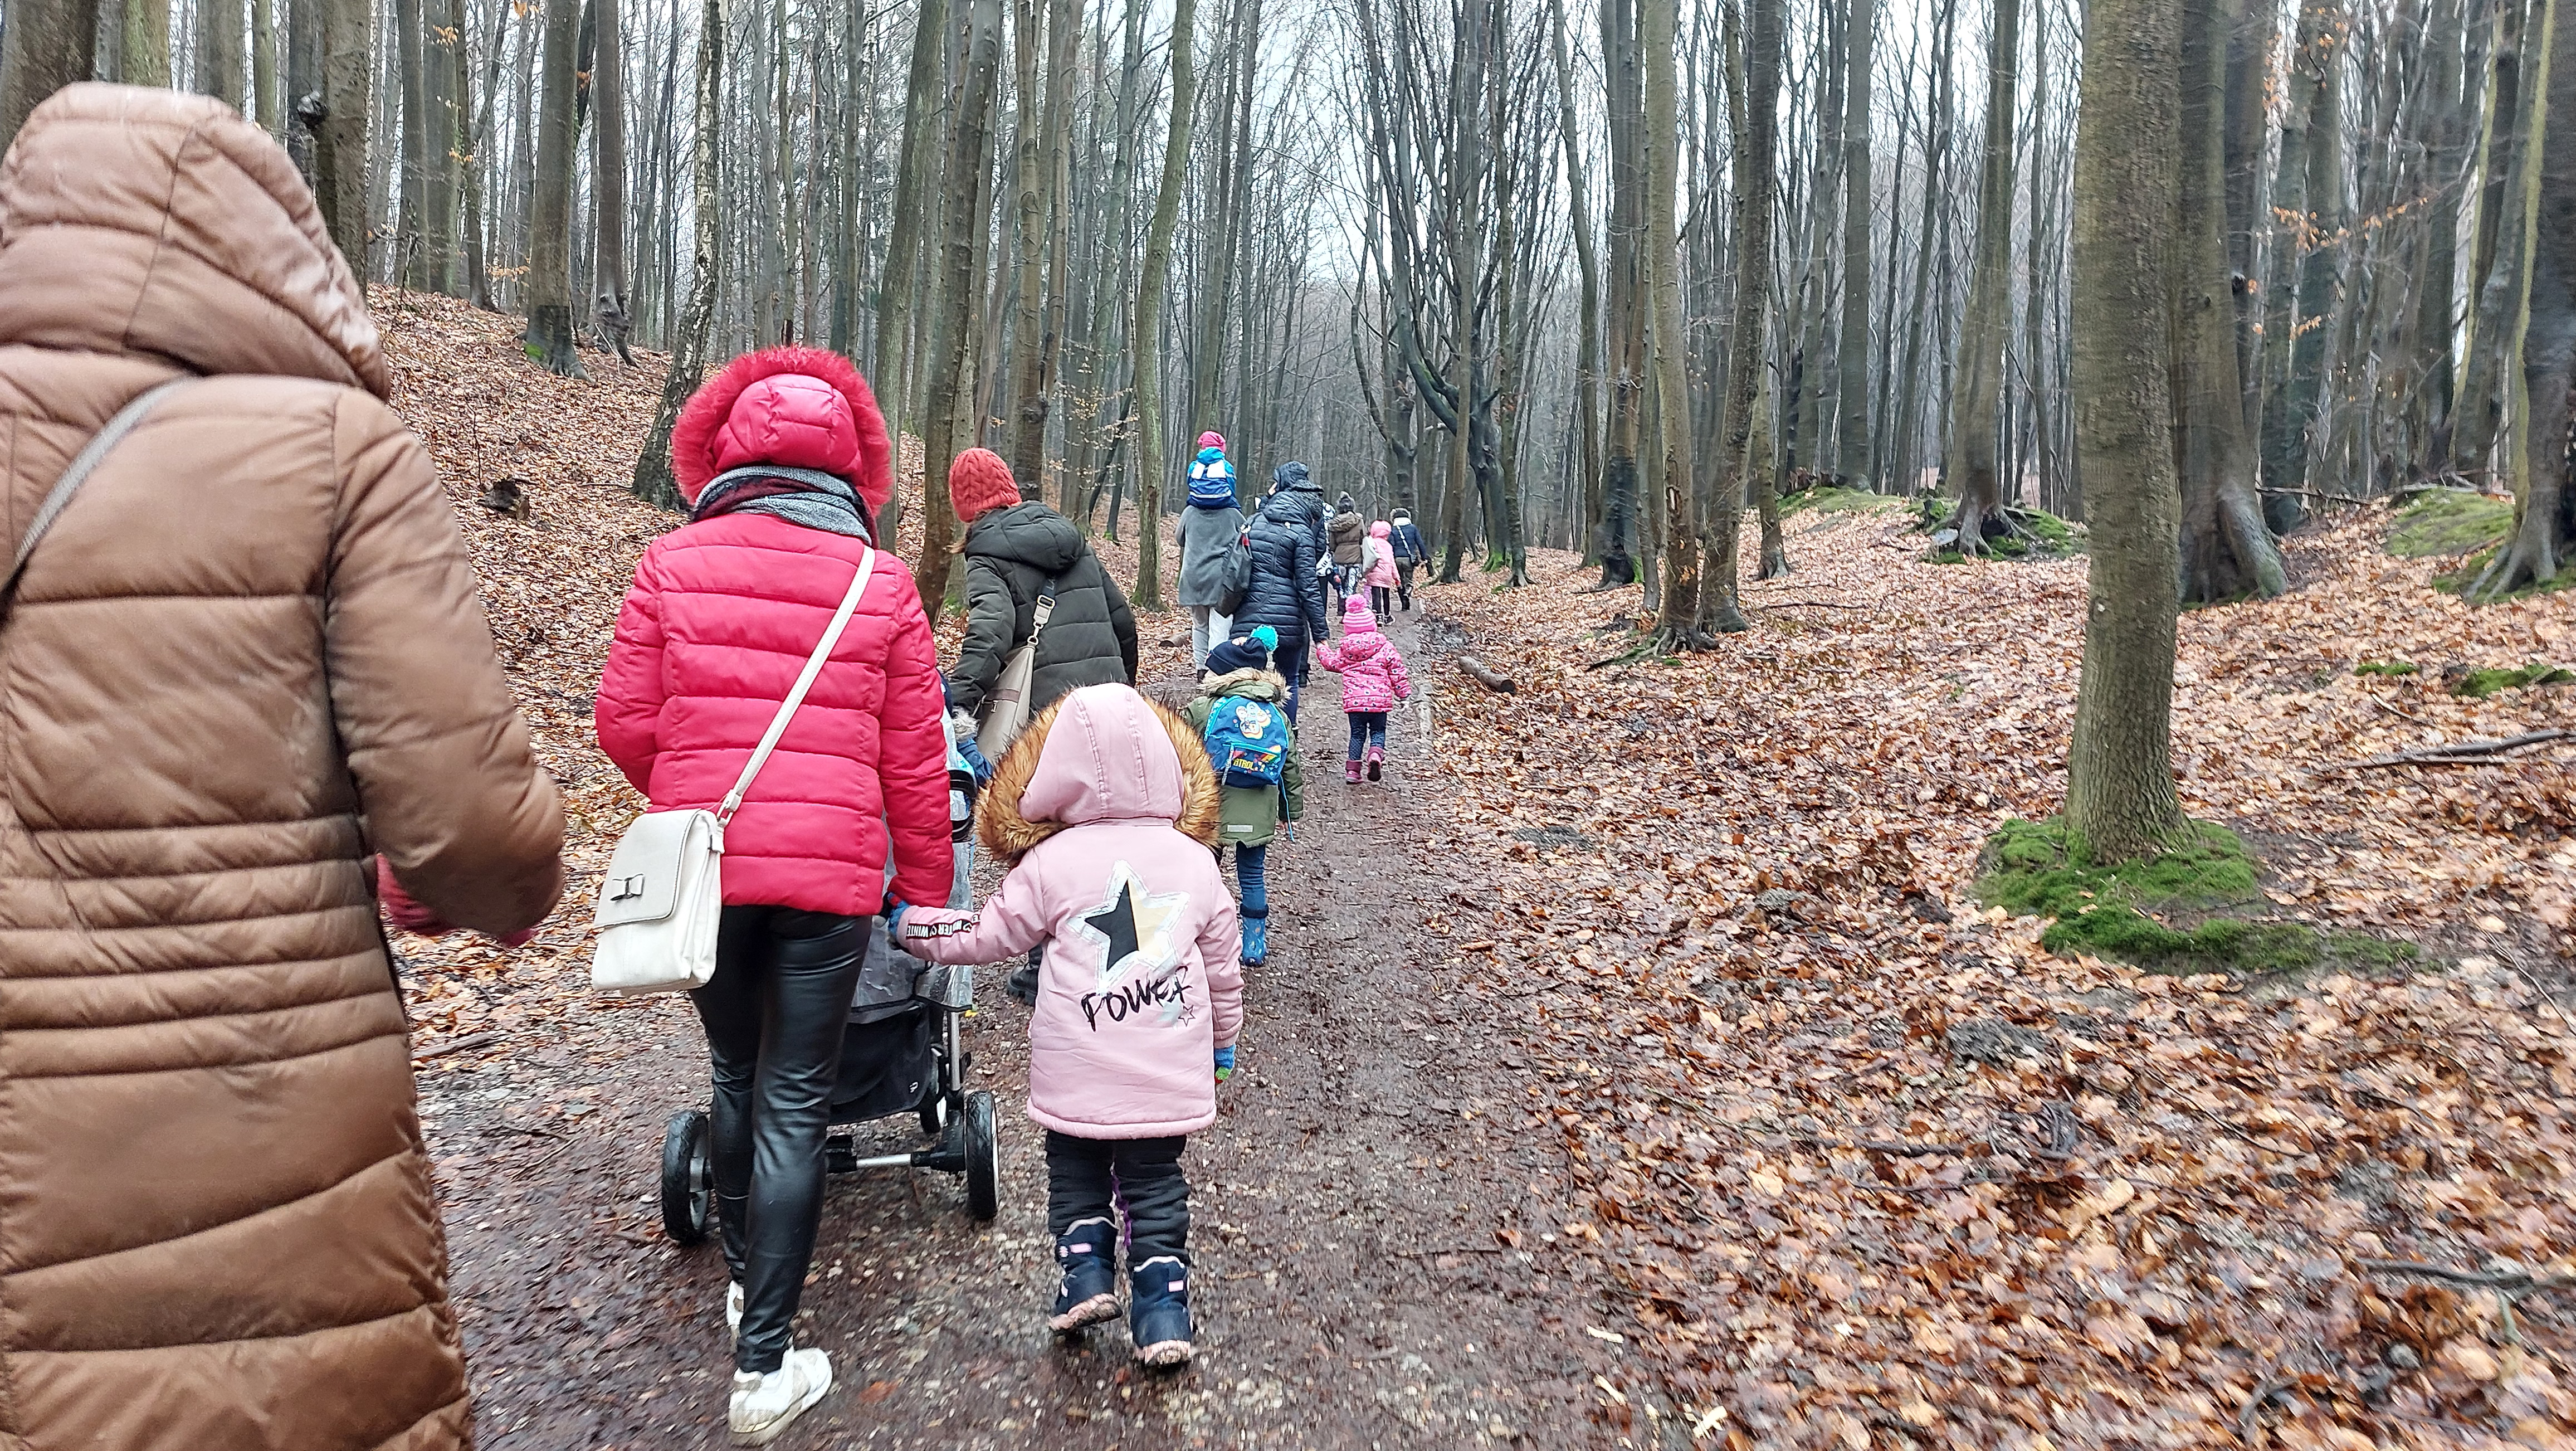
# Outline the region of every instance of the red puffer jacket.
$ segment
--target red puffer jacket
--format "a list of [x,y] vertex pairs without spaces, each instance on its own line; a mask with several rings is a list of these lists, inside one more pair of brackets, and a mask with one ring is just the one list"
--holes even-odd
[[[879,551],[871,581],[832,655],[726,831],[723,901],[861,916],[881,910],[889,851],[896,869],[895,895],[907,901],[946,901],[952,872],[942,698],[933,636],[908,569],[893,554]],[[601,747],[657,810],[716,806],[736,779],[829,623],[867,546],[860,539],[746,511],[703,519],[658,538],[639,561],[597,696],[595,720]],[[888,490],[883,430],[863,381],[833,355],[775,349],[739,359],[693,398],[674,434],[675,475],[692,501],[716,470],[766,463],[848,477],[873,509]]]

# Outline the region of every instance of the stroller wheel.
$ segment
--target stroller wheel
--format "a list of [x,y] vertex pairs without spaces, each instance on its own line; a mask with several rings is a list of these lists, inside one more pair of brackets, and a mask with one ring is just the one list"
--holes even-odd
[[661,1165],[660,1200],[664,1231],[676,1243],[687,1247],[705,1240],[712,1207],[712,1186],[709,1150],[709,1116],[702,1110],[687,1110],[674,1114],[667,1123]]
[[998,1150],[993,1099],[989,1092],[979,1090],[966,1095],[962,1121],[967,1210],[976,1221],[991,1221],[998,1213]]

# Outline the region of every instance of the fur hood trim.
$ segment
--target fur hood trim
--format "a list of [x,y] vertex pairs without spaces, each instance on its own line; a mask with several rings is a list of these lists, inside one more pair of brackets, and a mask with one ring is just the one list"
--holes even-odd
[[[1033,821],[1021,814],[1021,804],[1038,766],[1046,738],[1057,722],[1066,700],[1060,699],[1041,712],[1010,745],[982,793],[976,811],[977,841],[986,851],[1013,865],[1040,843],[1067,827],[1062,821]],[[1199,736],[1180,715],[1147,697],[1144,701],[1169,738],[1181,765],[1184,803],[1174,828],[1213,850],[1219,839],[1222,792]]]

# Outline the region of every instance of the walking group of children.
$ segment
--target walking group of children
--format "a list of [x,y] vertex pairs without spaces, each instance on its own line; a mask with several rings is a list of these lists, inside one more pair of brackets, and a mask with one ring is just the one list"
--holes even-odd
[[[985,963],[1040,949],[1040,983],[1030,1028],[1030,1114],[1046,1131],[1049,1228],[1060,1273],[1049,1326],[1066,1334],[1120,1315],[1115,1262],[1125,1246],[1131,1336],[1141,1363],[1172,1367],[1193,1357],[1184,1141],[1216,1119],[1214,1086],[1232,1075],[1242,1018],[1243,968],[1267,961],[1267,849],[1304,814],[1305,792],[1290,686],[1277,667],[1278,633],[1266,625],[1210,644],[1195,699],[1175,714],[1123,684],[1080,688],[1040,714],[1001,756],[977,810],[978,840],[1012,869],[980,912],[911,904],[892,909],[892,933],[900,948],[929,962]],[[1389,713],[1413,691],[1401,653],[1381,629],[1402,576],[1382,521],[1364,554],[1343,605],[1341,639],[1316,641],[1314,659],[1341,676],[1348,735],[1347,781],[1382,780]],[[1192,476],[1231,478],[1231,468],[1202,454]],[[1240,903],[1226,889],[1220,866],[1231,847]]]

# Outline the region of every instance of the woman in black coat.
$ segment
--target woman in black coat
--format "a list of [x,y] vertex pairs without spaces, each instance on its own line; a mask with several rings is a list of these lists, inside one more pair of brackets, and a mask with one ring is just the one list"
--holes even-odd
[[1248,526],[1254,570],[1250,590],[1232,618],[1232,632],[1239,637],[1264,624],[1276,631],[1279,639],[1273,665],[1289,685],[1289,714],[1293,721],[1308,668],[1309,644],[1327,637],[1329,618],[1324,577],[1318,572],[1322,519],[1320,495],[1295,487],[1307,476],[1303,464],[1284,464],[1274,475],[1274,490]]

